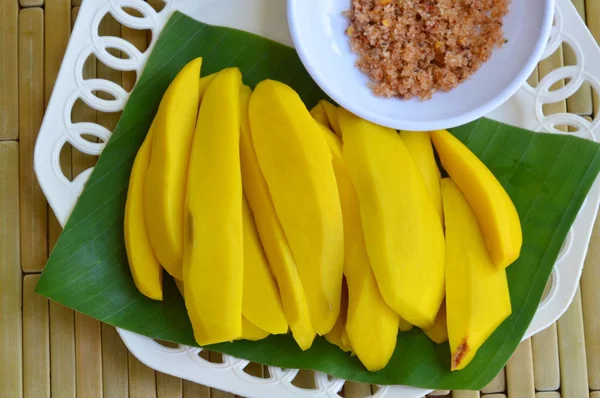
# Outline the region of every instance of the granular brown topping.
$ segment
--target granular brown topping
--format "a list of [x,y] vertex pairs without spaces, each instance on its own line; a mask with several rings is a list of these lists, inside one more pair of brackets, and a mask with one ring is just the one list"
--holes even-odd
[[429,99],[436,90],[449,91],[470,77],[484,63],[490,58],[493,49],[505,43],[501,20],[507,14],[509,0],[352,0],[352,9],[346,13],[351,23],[347,30],[353,51],[359,55],[358,67],[372,79],[371,87],[376,95],[386,97],[399,97],[405,99],[417,97],[423,100]]

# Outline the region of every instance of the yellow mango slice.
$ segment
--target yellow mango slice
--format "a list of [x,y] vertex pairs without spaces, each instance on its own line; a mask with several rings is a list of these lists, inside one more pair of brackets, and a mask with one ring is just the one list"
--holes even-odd
[[350,343],[346,344],[343,332],[341,336],[342,346],[346,346],[354,352],[368,370],[375,371],[385,367],[393,354],[396,344],[399,325],[399,316],[385,302],[380,292],[370,264],[363,232],[358,198],[344,161],[341,140],[323,125],[322,130],[332,153],[332,161],[340,195],[344,225],[345,261],[344,268],[348,289],[348,313],[345,322],[345,332]]
[[335,177],[331,163],[331,154],[319,128],[296,92],[287,85],[270,80],[266,80],[258,84],[251,97],[249,108],[249,117],[253,142],[259,164],[266,181],[278,216],[293,254],[306,295],[313,326],[320,335],[328,333],[336,322],[339,312],[344,255],[342,212]]
[[325,100],[321,100],[320,102],[327,116],[329,126],[334,133],[340,138],[342,138],[342,133],[340,125],[337,114],[337,107],[329,102]]
[[200,100],[200,73],[202,58],[197,58],[186,65],[175,78],[166,91],[164,95],[153,123],[154,129],[152,150],[144,186],[144,214],[149,238],[156,256],[161,264],[169,274],[178,279],[182,279],[183,233],[183,212],[190,155]]
[[497,267],[504,268],[510,265],[519,257],[522,244],[522,234],[519,216],[512,201],[502,186],[491,172],[463,143],[447,131],[441,130],[430,133],[433,143],[441,160],[442,165],[459,188],[471,206],[479,224],[492,259]]
[[271,270],[279,288],[284,312],[294,338],[302,350],[306,350],[311,347],[316,334],[311,322],[306,295],[291,250],[276,212],[268,188],[257,159],[252,139],[248,117],[248,108],[251,92],[250,87],[244,86],[241,91],[241,116],[242,120],[240,142],[240,150],[243,186],[244,193],[248,201],[249,206],[255,218],[256,227]]
[[242,313],[255,326],[272,334],[283,334],[288,332],[288,324],[285,317],[278,288],[269,268],[255,225],[253,216],[244,197],[243,199],[243,213],[244,265],[243,302]]
[[457,185],[449,178],[443,178],[441,184],[445,218],[446,234],[446,298],[447,326],[452,358],[451,364],[452,370],[460,370],[469,364],[482,344],[511,313],[511,304],[505,269],[494,266],[493,262],[486,248],[483,235],[474,212]]
[[365,241],[369,259],[382,295],[387,304],[409,323],[427,329],[433,324],[444,296],[444,268],[445,244],[442,226],[421,174],[402,140],[394,130],[379,126],[362,119],[339,107],[338,115],[344,138],[343,156],[358,196]]
[[349,352],[352,348],[347,333],[345,333],[346,321],[347,317],[348,295],[347,287],[344,282],[342,285],[342,291],[339,316],[337,320],[330,332],[324,336],[328,342],[337,346],[344,352]]
[[[245,340],[256,341],[261,340],[269,336],[269,333],[259,328],[250,322],[246,317],[242,316],[242,334],[240,338]],[[182,297],[185,297],[184,289],[184,285],[183,281],[175,279],[176,285]]]
[[441,344],[448,341],[447,318],[446,313],[446,307],[445,303],[442,303],[434,324],[431,328],[422,330],[432,341],[438,344]]
[[266,331],[258,327],[251,322],[244,316],[242,319],[242,334],[241,339],[253,341],[258,341],[263,339],[269,336],[269,332]]
[[443,224],[443,216],[440,184],[441,174],[435,158],[429,132],[400,131],[400,136],[424,178],[425,183],[434,205],[440,217],[440,220]]
[[200,109],[191,152],[185,209],[183,279],[185,286],[185,302],[198,344],[205,345],[234,340],[242,337],[242,305],[244,262],[243,249],[242,190],[239,151],[240,123],[240,91],[242,84],[240,71],[234,67],[220,71],[207,88]]
[[413,325],[401,317],[400,316],[399,323],[399,330],[402,332],[408,332],[412,330],[414,326],[415,325]]
[[329,127],[329,122],[327,114],[321,102],[320,102],[310,110],[310,113],[317,122],[327,127]]
[[155,256],[147,233],[144,213],[143,200],[144,180],[149,163],[152,144],[152,126],[149,132],[138,152],[134,162],[129,183],[125,210],[124,229],[125,245],[130,269],[136,286],[141,293],[154,300],[163,300],[162,279],[162,267]]

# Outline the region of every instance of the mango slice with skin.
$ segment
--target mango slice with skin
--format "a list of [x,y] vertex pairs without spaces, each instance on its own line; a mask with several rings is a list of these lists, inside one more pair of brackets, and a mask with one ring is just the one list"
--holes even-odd
[[279,288],[283,309],[294,338],[302,350],[306,350],[311,347],[316,334],[311,322],[306,295],[298,271],[296,264],[284,232],[276,212],[265,180],[260,169],[251,136],[248,115],[248,108],[251,92],[250,87],[244,86],[241,91],[242,123],[240,141],[240,149],[243,189],[250,208],[255,218],[255,223],[260,238],[271,270]]
[[482,344],[512,312],[509,291],[505,269],[494,266],[493,262],[486,248],[483,235],[474,212],[457,185],[449,178],[444,178],[441,184],[445,218],[446,234],[446,292],[447,327],[452,357],[451,370],[460,370],[469,364]]
[[206,89],[199,113],[191,152],[185,209],[183,279],[185,286],[185,302],[198,344],[205,345],[235,340],[242,336],[242,304],[244,263],[243,248],[242,191],[239,150],[240,124],[240,90],[242,86],[241,73],[237,68],[222,69]]
[[345,332],[348,304],[348,293],[346,283],[342,283],[342,292],[339,316],[331,331],[324,336],[326,340],[330,343],[335,345],[345,352],[349,352],[352,348],[347,335]]
[[178,279],[182,279],[183,233],[183,213],[190,155],[200,100],[200,73],[202,58],[197,58],[186,65],[178,74],[165,92],[153,124],[154,129],[152,150],[144,185],[144,214],[149,238],[156,256],[160,263],[169,274]]
[[339,189],[344,223],[345,260],[344,271],[348,288],[348,308],[345,323],[345,329],[349,343],[345,342],[344,333],[341,337],[341,344],[354,352],[368,370],[375,371],[385,367],[393,354],[396,344],[400,318],[386,303],[381,295],[370,264],[365,242],[362,225],[358,198],[344,161],[341,140],[329,130],[322,126],[323,133],[332,153],[332,161]]
[[424,178],[428,191],[432,199],[434,205],[440,217],[440,220],[443,224],[443,215],[440,182],[441,178],[441,174],[435,158],[429,132],[400,131],[400,136]]
[[370,262],[383,298],[399,315],[411,324],[424,328],[432,327],[444,296],[445,244],[442,226],[421,174],[402,140],[394,130],[375,125],[352,114],[341,108],[337,108],[344,139],[343,156],[358,196],[366,246]]
[[[250,322],[246,317],[242,316],[242,336],[239,338],[241,339],[253,341],[258,341],[263,339],[269,336],[269,333],[259,328]],[[184,285],[183,281],[175,279],[176,285],[182,297],[185,297],[184,289]]]
[[343,226],[341,207],[329,149],[317,123],[313,119],[296,92],[287,85],[271,80],[265,80],[257,85],[250,99],[249,114],[252,138],[258,161],[272,198],[275,209],[294,257],[306,296],[313,326],[319,335],[327,334],[336,322],[339,312],[344,257]]
[[244,197],[243,199],[243,227],[244,273],[242,313],[251,323],[259,328],[272,334],[283,334],[288,332],[288,324],[284,314],[279,291],[268,265],[255,225],[253,216]]
[[441,344],[448,341],[447,318],[446,311],[446,307],[445,303],[442,303],[434,324],[431,328],[422,330],[432,341],[438,344]]
[[149,162],[152,145],[152,134],[153,128],[151,127],[149,132],[138,152],[133,165],[129,184],[125,209],[124,230],[126,250],[130,269],[136,286],[141,293],[154,300],[163,300],[162,277],[162,268],[154,254],[147,232],[144,214],[143,201],[144,181]]
[[463,193],[477,218],[492,260],[497,267],[504,268],[510,265],[519,257],[522,244],[522,234],[519,216],[512,201],[505,190],[488,168],[459,140],[447,131],[441,130],[430,133],[432,140],[444,168]]

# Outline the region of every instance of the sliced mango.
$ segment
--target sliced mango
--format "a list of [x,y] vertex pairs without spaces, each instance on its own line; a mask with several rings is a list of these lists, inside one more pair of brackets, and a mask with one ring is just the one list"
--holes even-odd
[[310,110],[310,113],[317,122],[327,127],[329,127],[329,122],[327,114],[321,102],[320,102]]
[[400,131],[400,136],[424,178],[425,183],[434,205],[440,217],[440,220],[443,224],[443,216],[440,184],[441,174],[435,158],[429,132]]
[[255,223],[271,270],[277,282],[280,292],[283,308],[285,314],[294,338],[302,350],[306,350],[311,347],[316,334],[311,321],[305,292],[292,253],[277,215],[265,180],[259,166],[251,136],[248,115],[248,106],[251,94],[250,87],[244,86],[241,91],[242,121],[240,143],[240,148],[243,189],[250,208],[255,218]]
[[[342,332],[341,339],[342,346],[349,347],[369,370],[375,371],[384,367],[389,361],[394,351],[396,345],[399,323],[399,317],[385,302],[380,292],[370,264],[364,238],[358,198],[345,164],[343,157],[341,140],[329,130],[322,125],[322,130],[332,153],[332,161],[340,194],[344,225],[345,260],[344,271],[348,287],[348,313],[345,322],[346,336]],[[347,335],[349,342],[344,342]]]
[[[250,322],[246,317],[242,316],[242,335],[240,339],[255,341],[261,340],[269,336],[269,333],[259,328]],[[184,285],[183,281],[175,279],[176,285],[182,297],[185,297],[184,289]]]
[[251,97],[249,108],[249,116],[252,138],[259,164],[266,181],[278,216],[293,254],[306,295],[313,325],[318,334],[324,335],[328,333],[336,322],[339,312],[344,253],[342,214],[335,177],[331,163],[331,154],[318,126],[295,91],[285,84],[270,80],[266,80],[258,84]]
[[447,329],[452,356],[451,365],[452,370],[460,370],[469,364],[482,344],[511,313],[511,303],[505,269],[494,266],[493,262],[486,248],[483,235],[474,212],[457,185],[449,178],[444,178],[441,184],[445,218],[446,234],[446,292]]
[[408,322],[422,328],[428,328],[432,326],[444,296],[445,248],[443,229],[421,174],[402,140],[394,130],[379,126],[360,118],[339,107],[338,115],[344,138],[343,156],[358,196],[366,246],[370,262],[380,290],[386,303]]
[[130,269],[136,286],[141,293],[154,300],[163,300],[162,277],[162,268],[153,251],[147,232],[144,214],[143,199],[144,181],[149,162],[152,145],[152,126],[149,132],[138,152],[134,162],[129,183],[125,210],[124,229],[125,245]]
[[255,325],[244,316],[242,319],[242,334],[241,339],[253,341],[258,341],[263,339],[269,336],[269,332],[266,331],[260,328]]
[[411,331],[414,327],[414,325],[413,325],[401,317],[400,316],[399,323],[399,330],[402,332],[407,332]]
[[334,133],[340,138],[342,138],[342,133],[337,113],[337,107],[329,102],[325,100],[321,100],[320,102],[327,116],[329,126]]
[[173,80],[164,95],[153,123],[153,144],[144,186],[144,214],[149,238],[156,256],[161,264],[170,275],[178,279],[182,279],[183,234],[183,212],[190,155],[200,100],[200,73],[202,58],[197,58],[186,65]]
[[253,325],[272,334],[283,334],[288,332],[288,324],[284,314],[279,291],[276,283],[272,275],[260,241],[257,233],[253,216],[245,198],[243,198],[243,234],[244,265],[243,302],[242,313]]
[[347,285],[344,282],[342,285],[342,292],[339,316],[335,324],[329,333],[324,336],[326,340],[330,343],[335,345],[345,352],[349,352],[352,348],[347,333],[345,333],[346,321],[347,317],[348,297]]
[[459,188],[471,206],[479,224],[492,259],[497,267],[504,268],[510,265],[519,257],[522,244],[522,234],[519,216],[512,201],[502,186],[491,172],[463,143],[447,131],[440,130],[431,132],[432,140],[444,168]]
[[448,341],[447,319],[446,312],[446,307],[445,303],[442,303],[434,324],[431,328],[422,330],[434,343],[441,344]]
[[185,209],[185,222],[183,272],[183,279],[185,286],[185,302],[198,344],[205,345],[234,340],[242,337],[242,305],[244,260],[243,251],[242,190],[239,150],[240,124],[240,91],[242,84],[240,71],[234,67],[220,71],[207,88],[200,109],[191,152]]

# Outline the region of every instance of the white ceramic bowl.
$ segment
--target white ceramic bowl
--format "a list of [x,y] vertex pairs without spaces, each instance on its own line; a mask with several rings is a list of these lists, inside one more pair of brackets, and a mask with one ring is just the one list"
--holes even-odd
[[504,31],[508,42],[494,51],[490,60],[486,63],[468,80],[446,93],[438,92],[428,101],[379,98],[374,95],[368,87],[369,78],[355,67],[357,57],[350,49],[349,40],[345,32],[349,21],[341,14],[350,8],[351,0],[288,0],[288,19],[291,35],[302,62],[317,84],[337,103],[359,116],[378,124],[398,129],[421,131],[450,128],[470,122],[492,111],[511,97],[524,83],[535,67],[549,38],[553,18],[554,0],[512,0],[509,9],[509,13],[504,20]]

